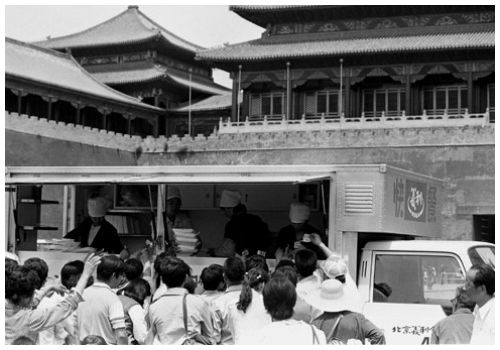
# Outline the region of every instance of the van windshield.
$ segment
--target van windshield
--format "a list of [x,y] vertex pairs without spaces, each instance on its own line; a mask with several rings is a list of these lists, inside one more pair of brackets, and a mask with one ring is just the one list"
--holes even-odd
[[472,264],[488,264],[495,268],[495,248],[488,246],[476,246],[478,247],[473,247],[468,250],[468,254]]

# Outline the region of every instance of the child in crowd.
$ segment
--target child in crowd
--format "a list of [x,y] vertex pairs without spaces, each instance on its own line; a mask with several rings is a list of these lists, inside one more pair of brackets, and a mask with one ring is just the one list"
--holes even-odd
[[271,323],[271,318],[265,309],[261,292],[269,279],[269,274],[262,268],[256,267],[249,270],[245,275],[239,299],[236,304],[229,305],[229,327],[233,336],[235,344],[253,344],[255,337],[262,328]]
[[125,322],[129,344],[130,345],[134,345],[145,344],[148,333],[148,326],[145,318],[146,314],[144,309],[145,301],[151,294],[150,286],[148,282],[141,278],[133,278],[123,290],[123,294],[119,296],[123,306],[125,318]]

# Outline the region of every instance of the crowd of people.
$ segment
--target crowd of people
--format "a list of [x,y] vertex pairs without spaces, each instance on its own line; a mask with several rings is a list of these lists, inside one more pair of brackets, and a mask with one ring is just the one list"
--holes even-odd
[[116,255],[92,254],[84,261],[71,261],[63,265],[58,283],[47,283],[48,265],[40,258],[30,258],[21,265],[14,257],[6,257],[6,344],[222,344],[292,344],[296,345],[325,344],[333,342],[385,344],[384,333],[360,314],[361,301],[343,260],[327,249],[319,235],[312,234],[311,241],[329,259],[318,261],[316,252],[305,248],[298,250],[293,259],[281,259],[274,270],[270,271],[265,258],[257,254],[245,257],[235,256],[226,259],[224,265],[212,264],[203,269],[197,283],[191,275],[191,269],[185,261],[169,252],[157,254],[147,274],[142,260],[133,257],[124,261]]
[[[134,257],[124,260],[114,254],[91,253],[85,261],[70,261],[62,267],[58,284],[47,283],[48,269],[46,262],[39,258],[30,258],[21,265],[14,255],[5,258],[6,287],[5,334],[7,344],[108,344],[129,345],[152,344],[193,344],[216,345],[237,344],[286,345],[357,344],[385,344],[384,332],[362,314],[362,301],[344,260],[328,249],[319,235],[311,234],[311,241],[327,260],[318,260],[316,251],[305,248],[296,251],[293,259],[281,259],[271,272],[265,258],[257,254],[245,257],[235,256],[225,259],[224,265],[212,264],[202,270],[197,282],[191,275],[191,269],[185,261],[169,252],[159,253],[147,270],[141,260]],[[455,312],[432,328],[432,343],[477,343],[494,338],[494,269],[488,265],[472,266],[468,272],[465,287],[457,289],[457,297],[453,300]]]

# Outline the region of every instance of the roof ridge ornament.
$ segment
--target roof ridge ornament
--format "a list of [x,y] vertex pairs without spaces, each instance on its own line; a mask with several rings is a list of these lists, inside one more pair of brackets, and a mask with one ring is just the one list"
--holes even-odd
[[137,5],[130,5],[129,4],[128,9],[134,9],[138,10],[139,8],[139,6]]

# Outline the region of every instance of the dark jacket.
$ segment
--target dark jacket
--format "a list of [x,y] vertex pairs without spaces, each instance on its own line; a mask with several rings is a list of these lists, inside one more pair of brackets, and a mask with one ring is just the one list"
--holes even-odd
[[338,317],[342,313],[342,318],[338,324],[336,329],[332,336],[340,340],[344,343],[347,343],[348,339],[358,339],[365,345],[365,339],[369,339],[371,344],[385,344],[385,337],[383,332],[384,331],[378,328],[361,314],[359,313],[348,311],[344,311],[340,312],[325,312],[314,320],[312,324],[323,331],[327,337],[331,332],[332,328],[335,324]]
[[267,251],[267,241],[269,237],[269,230],[267,224],[258,216],[243,212],[233,215],[232,217],[225,227],[225,231],[224,238],[228,238],[234,241],[236,253],[241,254],[244,250],[248,250],[250,255],[256,254],[258,249],[265,252]]
[[[288,246],[289,251],[293,251],[296,239],[296,235],[294,227],[292,225],[288,225],[280,229],[278,236],[277,243],[278,248],[285,250]],[[301,242],[301,245],[305,248],[312,250],[317,254],[318,259],[323,260],[327,258],[324,252],[317,246],[310,242]],[[319,230],[312,226],[306,223],[303,227],[302,230],[304,234],[310,234],[315,233],[319,234],[323,242],[326,243],[326,239],[324,234]]]
[[[124,247],[119,238],[116,228],[105,220],[103,220],[100,228],[96,235],[96,236],[91,245],[91,247],[98,249],[104,249],[108,253],[120,254]],[[67,234],[64,238],[69,238],[74,240],[80,242],[80,247],[88,247],[88,237],[92,222],[91,218],[87,218],[78,226]]]

